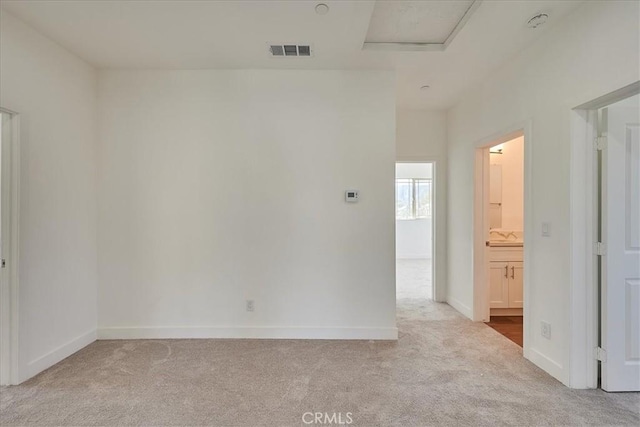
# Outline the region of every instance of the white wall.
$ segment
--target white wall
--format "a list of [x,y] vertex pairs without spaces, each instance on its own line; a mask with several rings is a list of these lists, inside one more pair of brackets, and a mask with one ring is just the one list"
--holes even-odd
[[[101,133],[99,185],[99,337],[150,337],[163,336],[341,338],[396,339],[395,321],[394,204],[395,124],[394,74],[390,72],[225,70],[221,71],[105,71],[100,73],[99,94]],[[360,203],[345,203],[344,190],[360,189]],[[245,311],[245,299],[255,300],[255,312]]]
[[435,191],[434,195],[435,205],[434,244],[435,254],[433,254],[435,295],[436,301],[445,301],[447,293],[447,175],[447,117],[444,111],[398,109],[396,117],[396,159],[400,162],[410,162],[431,161],[435,162]]
[[[569,224],[570,115],[572,108],[640,79],[639,58],[639,2],[604,2],[585,2],[574,13],[503,67],[495,71],[482,85],[465,95],[462,101],[448,113],[449,161],[449,286],[448,301],[467,315],[473,315],[473,241],[472,236],[473,200],[474,147],[477,142],[511,128],[519,123],[531,121],[532,136],[524,145],[531,144],[532,196],[530,213],[534,234],[525,237],[531,263],[523,268],[528,271],[531,310],[525,314],[531,324],[530,359],[535,363],[565,383],[569,383],[568,355],[569,299]],[[543,319],[551,324],[551,340],[540,336],[540,323]],[[551,237],[542,237],[540,232],[541,222],[551,222]]]
[[425,219],[403,220],[396,220],[396,259],[432,259],[432,218]]
[[[396,259],[430,259],[432,256],[432,217],[427,218],[408,220],[396,220]],[[433,179],[432,163],[398,163],[396,166],[396,178],[416,178]]]
[[398,161],[423,160],[446,160],[447,156],[447,135],[446,131],[447,123],[446,111],[398,109],[396,117],[397,126],[396,133],[396,154]]
[[519,137],[503,144],[503,149],[502,154],[490,154],[490,160],[491,164],[501,165],[502,171],[502,203],[501,207],[502,215],[502,224],[500,228],[507,230],[523,230],[524,220],[524,137]]
[[90,66],[1,9],[0,11],[0,106],[20,113],[20,185],[19,328],[20,380],[25,379],[52,365],[95,339],[97,320],[97,222],[95,118],[97,73]]

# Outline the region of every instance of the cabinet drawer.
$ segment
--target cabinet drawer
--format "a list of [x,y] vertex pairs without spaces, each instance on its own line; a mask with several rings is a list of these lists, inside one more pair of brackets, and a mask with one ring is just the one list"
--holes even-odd
[[521,247],[512,248],[508,247],[491,247],[489,251],[490,253],[489,257],[491,261],[499,261],[508,262],[512,261],[521,262],[523,261],[523,248]]

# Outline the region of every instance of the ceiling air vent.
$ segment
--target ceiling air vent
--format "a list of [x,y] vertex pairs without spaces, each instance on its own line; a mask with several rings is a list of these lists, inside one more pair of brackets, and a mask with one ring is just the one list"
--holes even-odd
[[283,46],[279,45],[271,45],[270,49],[272,56],[284,56],[284,50]]
[[302,57],[311,57],[311,49],[310,45],[296,45],[288,44],[282,45],[278,44],[276,45],[270,45],[270,52],[273,57],[297,56]]

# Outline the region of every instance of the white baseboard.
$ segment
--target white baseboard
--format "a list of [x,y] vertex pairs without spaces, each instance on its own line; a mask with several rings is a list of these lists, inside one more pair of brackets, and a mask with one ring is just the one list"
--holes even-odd
[[187,339],[192,338],[215,339],[320,339],[343,340],[398,340],[398,331],[396,327],[382,328],[325,328],[269,327],[112,327],[98,329],[98,339],[102,340],[115,339]]
[[523,309],[521,308],[490,308],[490,316],[523,316]]
[[564,371],[562,365],[556,362],[535,349],[529,347],[528,355],[528,359],[537,366],[558,380],[564,383]]
[[26,369],[20,372],[20,382],[23,382],[66,358],[97,340],[97,332],[95,329],[81,335],[62,345],[42,356],[26,364]]
[[446,302],[455,309],[468,318],[471,319],[473,318],[473,314],[471,308],[468,306],[464,304],[457,299],[449,296],[447,296]]

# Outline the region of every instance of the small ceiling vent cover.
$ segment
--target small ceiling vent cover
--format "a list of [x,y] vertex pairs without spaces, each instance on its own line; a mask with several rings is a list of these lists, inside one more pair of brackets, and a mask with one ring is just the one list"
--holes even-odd
[[283,44],[285,45],[277,44],[270,44],[270,52],[273,57],[310,57],[312,51],[310,45],[303,45]]

